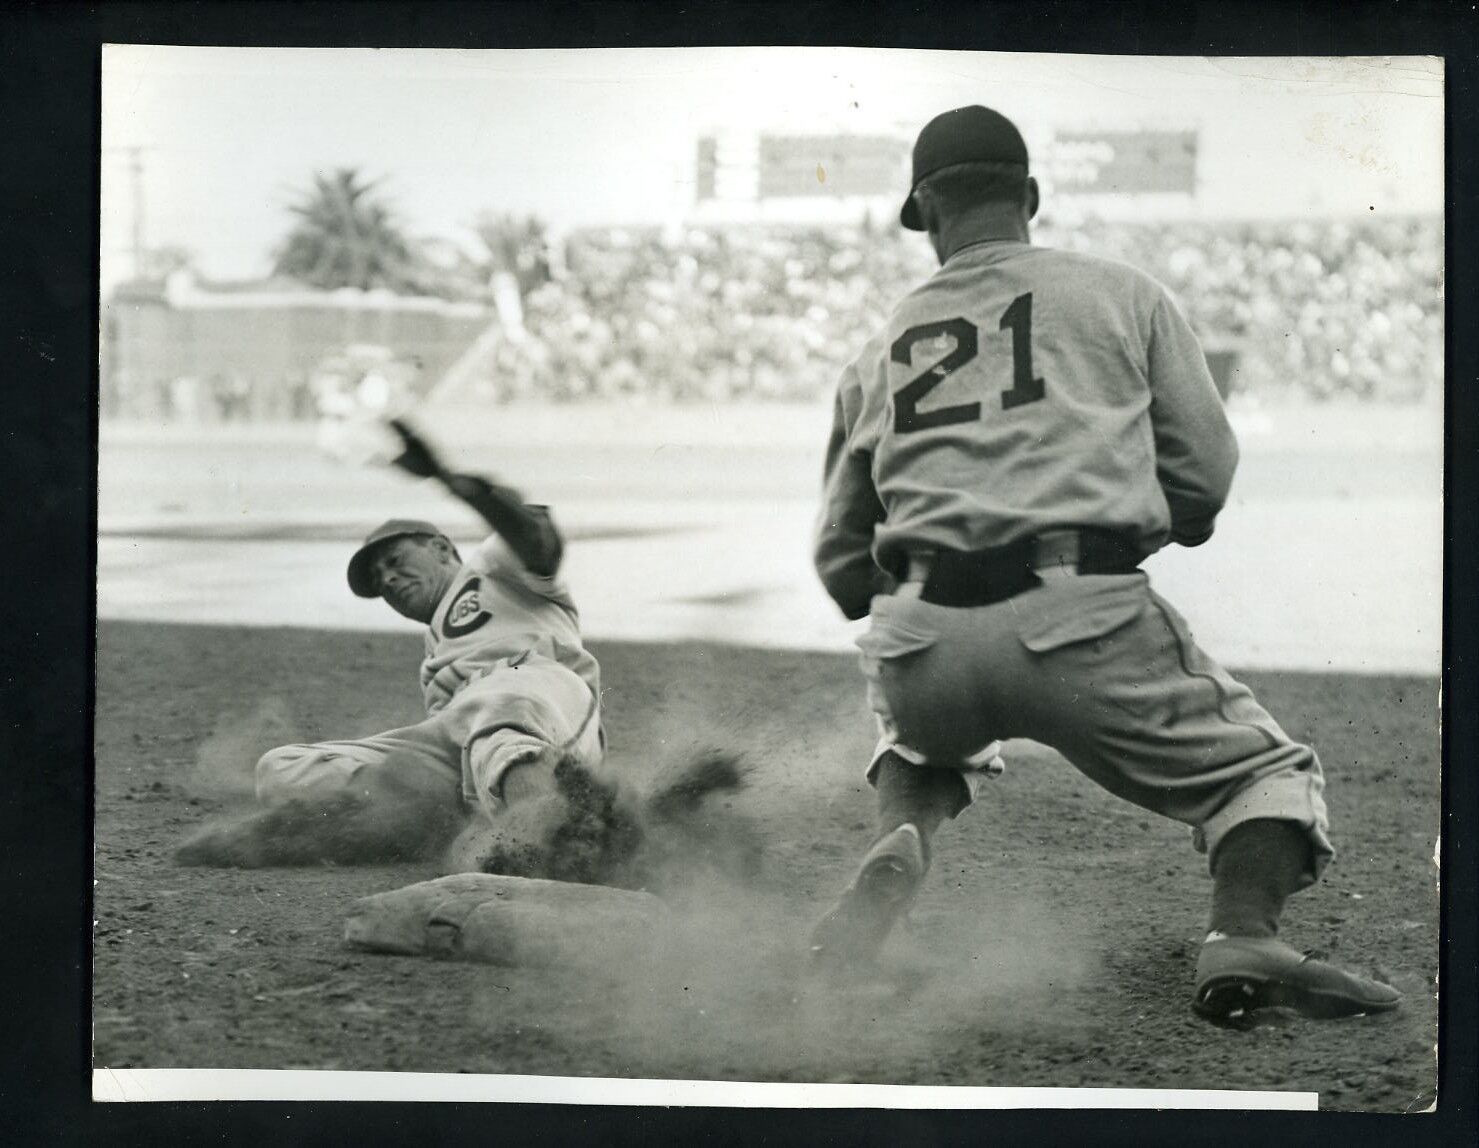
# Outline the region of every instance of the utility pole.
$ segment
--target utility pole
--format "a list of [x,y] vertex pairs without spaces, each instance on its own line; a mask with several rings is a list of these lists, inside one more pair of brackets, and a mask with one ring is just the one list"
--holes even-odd
[[133,263],[133,277],[137,279],[144,277],[145,243],[144,167],[141,147],[133,146],[123,149],[128,153],[132,196],[131,242]]
[[126,161],[130,189],[129,246],[132,278],[142,278],[147,258],[146,234],[145,171],[144,153],[154,148],[142,145],[128,145],[105,148],[106,152],[122,155]]

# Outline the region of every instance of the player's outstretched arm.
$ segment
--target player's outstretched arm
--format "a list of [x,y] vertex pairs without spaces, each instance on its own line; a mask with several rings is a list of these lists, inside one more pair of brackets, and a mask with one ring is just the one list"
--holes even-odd
[[1154,314],[1151,327],[1149,377],[1152,398],[1150,410],[1157,458],[1157,476],[1171,514],[1171,541],[1187,546],[1197,546],[1211,538],[1216,518],[1226,501],[1238,460],[1238,448],[1201,347],[1184,317],[1169,298],[1163,296]]
[[873,595],[892,589],[892,580],[875,563],[871,551],[875,525],[884,519],[884,509],[873,483],[867,456],[849,452],[840,398],[835,409],[833,428],[826,455],[823,503],[816,529],[815,566],[826,590],[850,621],[867,616]]
[[527,505],[517,490],[496,484],[480,476],[452,471],[445,467],[426,441],[402,420],[395,419],[390,424],[402,440],[404,450],[393,461],[395,465],[418,477],[435,478],[457,497],[475,510],[494,531],[500,535],[527,569],[548,578],[557,573],[563,556],[563,540],[545,508]]

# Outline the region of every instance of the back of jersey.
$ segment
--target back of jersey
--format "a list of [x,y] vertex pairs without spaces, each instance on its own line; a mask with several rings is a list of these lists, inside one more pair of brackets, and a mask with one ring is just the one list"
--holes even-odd
[[973,550],[995,547],[1056,527],[1090,526],[1124,530],[1139,538],[1148,553],[1164,543],[1172,521],[1157,475],[1156,445],[1151,417],[1154,345],[1162,325],[1172,332],[1158,349],[1211,394],[1205,361],[1174,305],[1154,280],[1122,264],[1012,241],[990,241],[955,252],[931,279],[905,299],[844,377],[840,398],[850,451],[870,454],[873,484],[887,516],[877,529],[874,551],[885,562],[902,551],[922,547]]

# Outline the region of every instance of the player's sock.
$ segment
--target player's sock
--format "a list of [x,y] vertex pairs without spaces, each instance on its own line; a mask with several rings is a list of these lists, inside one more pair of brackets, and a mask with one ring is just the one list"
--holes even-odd
[[1215,935],[1271,938],[1277,935],[1279,919],[1287,898],[1303,884],[1310,867],[1310,845],[1304,830],[1295,822],[1279,819],[1258,819],[1239,824],[1228,832],[1218,848],[1213,871],[1213,890],[1210,928]]
[[555,792],[554,767],[553,753],[530,750],[525,760],[517,761],[501,774],[500,795],[505,804],[511,805],[549,796]]
[[875,779],[878,801],[880,835],[888,833],[906,823],[915,824],[926,842],[930,840],[942,822],[953,817],[969,804],[969,791],[958,771],[926,765],[916,765],[893,753],[887,753],[880,762]]

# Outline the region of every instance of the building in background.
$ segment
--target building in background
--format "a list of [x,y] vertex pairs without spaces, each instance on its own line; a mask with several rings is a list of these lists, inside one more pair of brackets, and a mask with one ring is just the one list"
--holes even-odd
[[129,281],[116,288],[103,309],[101,398],[103,417],[195,422],[308,418],[317,414],[311,381],[323,363],[353,346],[389,347],[416,387],[438,379],[488,325],[489,313],[481,303],[396,295],[386,291],[313,291],[286,281],[226,284],[200,283],[187,271],[178,271],[161,281]]

